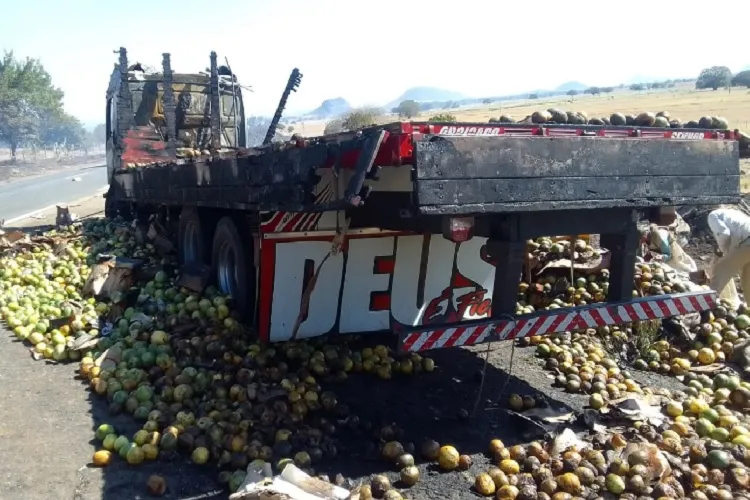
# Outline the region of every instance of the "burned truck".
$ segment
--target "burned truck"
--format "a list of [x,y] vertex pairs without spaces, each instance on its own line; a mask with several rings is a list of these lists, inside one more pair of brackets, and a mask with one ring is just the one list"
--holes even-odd
[[[639,219],[661,220],[672,206],[732,203],[739,199],[739,142],[731,130],[692,130],[689,137],[673,129],[627,126],[401,122],[374,126],[355,131],[247,148],[225,137],[240,137],[224,102],[239,113],[242,98],[237,92],[224,99],[231,85],[215,85],[218,77],[214,56],[208,82],[203,131],[209,134],[208,148],[195,147],[196,155],[180,154],[181,129],[174,92],[159,93],[164,121],[145,149],[132,97],[111,87],[119,117],[113,149],[116,159],[107,197],[108,215],[158,219],[164,227],[172,227],[181,266],[206,268],[212,282],[233,299],[262,340],[273,342],[335,334],[389,332],[401,351],[418,351],[655,319],[708,310],[716,304],[716,292],[707,289],[634,298],[633,289]],[[541,236],[597,234],[608,255],[609,282],[605,302],[524,312],[517,308],[519,285],[527,258],[527,240]],[[124,51],[119,66],[120,90],[133,87]],[[169,89],[171,77],[167,63],[157,88]]]

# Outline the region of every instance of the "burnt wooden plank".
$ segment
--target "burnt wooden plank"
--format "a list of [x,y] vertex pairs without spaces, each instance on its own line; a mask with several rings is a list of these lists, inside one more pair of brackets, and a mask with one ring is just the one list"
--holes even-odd
[[504,136],[482,137],[445,137],[427,136],[426,140],[415,142],[415,164],[418,179],[450,179],[570,176],[605,177],[618,176],[667,175],[739,175],[739,153],[737,141],[583,137],[522,137]]
[[728,196],[739,194],[739,175],[725,176],[672,176],[592,177],[490,179],[436,180],[417,180],[417,200],[419,205],[451,205],[493,203],[553,202],[557,201],[622,200],[627,206],[641,199],[661,199],[663,205],[673,205],[672,199],[681,197]]
[[461,204],[431,205],[425,204],[418,206],[420,215],[450,215],[473,214],[490,214],[522,212],[570,210],[614,208],[632,207],[637,208],[644,208],[668,205],[708,205],[735,204],[739,202],[740,196],[698,196],[696,197],[675,197],[666,202],[661,199],[641,199],[633,200],[611,199],[576,201],[539,201],[533,202]]

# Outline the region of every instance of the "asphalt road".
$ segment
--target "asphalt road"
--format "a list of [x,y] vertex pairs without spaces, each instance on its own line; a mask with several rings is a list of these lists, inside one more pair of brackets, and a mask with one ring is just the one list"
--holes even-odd
[[18,180],[0,185],[0,219],[4,219],[7,223],[51,205],[69,203],[93,194],[107,185],[106,172],[106,166],[98,166],[86,165],[79,168],[70,168],[63,171],[39,177]]

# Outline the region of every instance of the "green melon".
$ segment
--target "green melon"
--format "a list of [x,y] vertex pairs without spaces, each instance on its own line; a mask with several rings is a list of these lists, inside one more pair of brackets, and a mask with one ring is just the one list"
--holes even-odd
[[569,111],[566,113],[568,118],[568,123],[573,124],[585,124],[585,119],[578,113]]
[[610,117],[610,123],[613,125],[617,126],[621,126],[626,125],[627,121],[625,115],[624,115],[620,113],[613,113]]
[[626,125],[635,125],[636,120],[634,115],[628,114],[626,116],[625,114]]
[[635,124],[639,126],[644,126],[649,127],[654,126],[655,121],[656,117],[654,113],[650,112],[644,112],[637,115],[635,120]]
[[670,117],[670,113],[667,111],[660,111],[656,113],[656,117],[663,117],[669,119]]
[[610,125],[611,123],[609,118],[607,117],[602,117],[601,120],[605,125]]
[[699,124],[698,121],[692,120],[691,120],[686,123],[685,128],[699,128]]
[[501,123],[515,123],[515,122],[514,118],[509,115],[503,114],[497,119]]
[[653,126],[655,127],[662,128],[669,128],[670,124],[667,118],[662,116],[656,116],[654,120]]
[[728,122],[725,118],[721,117],[713,117],[712,124],[711,128],[715,129],[724,130],[728,129]]
[[604,121],[602,119],[598,118],[592,118],[588,120],[588,124],[593,125],[604,125]]
[[562,124],[567,123],[568,121],[567,113],[565,111],[555,108],[550,108],[547,110],[551,115],[552,117],[551,121]]
[[534,123],[546,123],[552,120],[552,114],[547,111],[537,111],[531,114],[531,121]]
[[674,119],[669,122],[671,128],[683,128],[683,126],[682,122],[678,119]]
[[707,129],[711,128],[711,127],[713,123],[713,118],[710,116],[702,116],[698,122],[698,127],[701,128]]

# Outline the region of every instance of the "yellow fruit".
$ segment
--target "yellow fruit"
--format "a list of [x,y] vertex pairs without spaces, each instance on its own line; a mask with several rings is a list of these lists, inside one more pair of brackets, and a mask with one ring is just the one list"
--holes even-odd
[[708,348],[701,348],[698,353],[698,362],[703,365],[708,365],[714,363],[716,360],[716,353],[712,349]]
[[107,450],[100,450],[95,452],[93,456],[92,463],[96,466],[101,467],[109,465],[111,461],[112,453]]
[[199,447],[192,451],[191,458],[193,462],[200,465],[205,464],[208,460],[210,455],[208,449],[204,447]]
[[517,474],[520,472],[520,466],[517,461],[510,459],[505,459],[500,462],[499,467],[501,471],[508,475]]
[[481,473],[476,476],[474,486],[476,490],[480,495],[487,496],[493,495],[495,493],[496,487],[494,482],[490,475],[486,473]]
[[449,471],[457,468],[460,456],[456,448],[452,446],[447,445],[441,447],[439,451],[438,459],[438,463],[441,469]]
[[683,407],[681,403],[674,401],[669,401],[666,406],[665,410],[668,416],[675,418],[683,414]]

